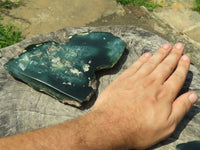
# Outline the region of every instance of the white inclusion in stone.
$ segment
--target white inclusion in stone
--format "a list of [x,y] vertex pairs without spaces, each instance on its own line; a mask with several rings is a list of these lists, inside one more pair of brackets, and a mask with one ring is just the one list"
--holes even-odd
[[71,67],[71,62],[69,61],[65,61],[65,66],[67,67]]
[[26,68],[27,67],[23,65],[25,64],[19,63],[19,67],[24,71]]
[[43,44],[36,44],[38,45],[34,45],[37,47],[41,46]]
[[52,61],[54,63],[56,63],[60,62],[60,58],[58,56],[57,58],[53,58]]
[[25,55],[26,56],[22,57],[23,58],[19,60],[19,67],[24,71],[30,62],[30,61],[29,57]]
[[84,73],[85,72],[89,71],[89,69],[90,65],[86,64],[83,66]]
[[71,82],[67,82],[68,85],[72,85],[72,83]]
[[26,54],[23,58],[22,56],[22,60],[21,58],[20,61],[29,62],[29,58]]
[[78,35],[84,36],[89,34],[89,32],[84,32]]
[[79,75],[83,73],[76,69],[70,69],[70,71],[74,74]]
[[48,47],[48,50],[50,51],[54,51],[58,48],[55,46],[54,45],[56,44],[53,45]]

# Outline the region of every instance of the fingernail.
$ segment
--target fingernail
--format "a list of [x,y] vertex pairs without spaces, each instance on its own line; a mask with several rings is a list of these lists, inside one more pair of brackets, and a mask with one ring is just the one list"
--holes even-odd
[[196,102],[198,99],[198,95],[193,93],[189,96],[189,99],[192,104],[196,103]]
[[190,60],[189,56],[185,55],[183,55],[182,58],[184,61],[189,61]]
[[162,46],[162,47],[167,50],[170,49],[171,45],[167,43]]
[[151,53],[148,52],[143,55],[147,58],[150,58],[151,57]]
[[182,43],[177,43],[176,45],[175,43],[175,48],[181,50],[185,47],[184,46]]

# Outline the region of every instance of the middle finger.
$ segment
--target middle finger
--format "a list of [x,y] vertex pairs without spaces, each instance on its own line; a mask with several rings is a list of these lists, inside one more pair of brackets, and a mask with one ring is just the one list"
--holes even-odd
[[135,75],[137,76],[144,77],[150,74],[157,66],[158,65],[162,62],[164,58],[168,55],[172,48],[173,47],[169,44],[164,44],[149,60],[137,71]]
[[170,54],[163,60],[151,74],[150,76],[152,76],[156,77],[158,83],[163,84],[165,81],[171,74],[174,70],[178,63],[178,62],[182,55],[183,54],[184,46],[182,43],[177,43],[174,47]]

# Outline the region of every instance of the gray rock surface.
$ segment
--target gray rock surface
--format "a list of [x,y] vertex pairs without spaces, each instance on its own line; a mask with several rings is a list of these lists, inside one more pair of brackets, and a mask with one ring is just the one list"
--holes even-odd
[[[61,43],[66,42],[71,35],[84,32],[93,31],[97,31],[110,32],[124,40],[127,44],[127,48],[119,62],[113,69],[101,71],[97,77],[100,78],[99,83],[99,87],[97,95],[112,81],[133,63],[141,55],[145,52],[149,52],[153,53],[163,44],[167,41],[152,33],[136,27],[124,26],[110,26],[106,27],[93,27],[71,28],[66,28],[53,32],[36,36],[30,39],[27,39],[17,44],[0,50],[1,51],[0,66],[0,137],[12,135],[61,123],[83,115],[92,109],[92,105],[95,101],[95,96],[91,101],[87,103],[80,109],[67,105],[61,103],[49,96],[40,92],[36,91],[27,85],[11,77],[3,67],[3,66],[10,58],[15,57],[24,51],[24,50],[28,45],[49,41],[53,41]],[[200,139],[200,113],[200,101],[196,104],[185,117],[176,130],[170,137],[150,149],[163,150],[174,150],[177,144]],[[192,90],[197,92],[200,97],[200,73],[194,65],[191,65],[190,71],[182,91]]]

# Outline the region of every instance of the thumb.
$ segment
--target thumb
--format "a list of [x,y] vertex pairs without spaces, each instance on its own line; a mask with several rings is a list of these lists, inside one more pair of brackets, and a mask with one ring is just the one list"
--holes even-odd
[[172,107],[172,111],[171,116],[177,124],[181,121],[184,116],[190,109],[193,105],[198,100],[198,96],[197,93],[193,92],[188,92],[180,96],[173,102]]

